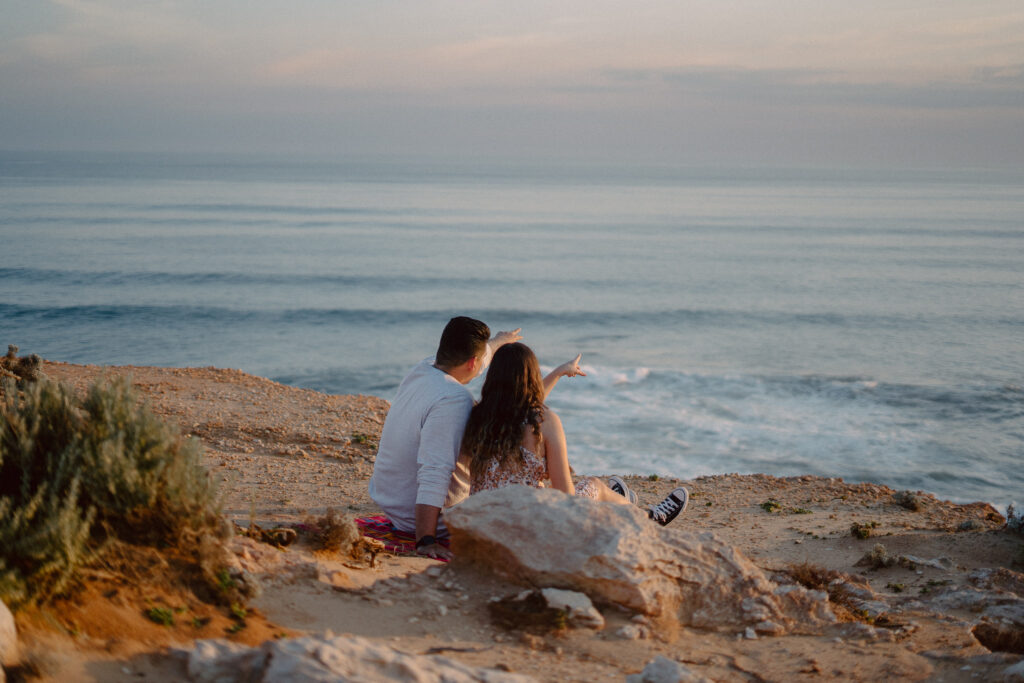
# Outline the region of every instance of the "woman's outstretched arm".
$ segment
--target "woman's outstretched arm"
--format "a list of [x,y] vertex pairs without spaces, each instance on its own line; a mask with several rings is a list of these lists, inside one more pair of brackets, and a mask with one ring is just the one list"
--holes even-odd
[[545,401],[559,379],[563,376],[571,377],[580,376],[586,376],[586,373],[580,368],[579,363],[582,354],[578,354],[575,359],[566,362],[552,370],[543,380]]

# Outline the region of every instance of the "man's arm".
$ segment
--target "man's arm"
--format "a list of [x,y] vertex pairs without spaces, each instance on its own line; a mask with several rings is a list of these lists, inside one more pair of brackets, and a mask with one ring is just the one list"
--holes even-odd
[[543,379],[544,391],[544,398],[546,399],[557,383],[561,376],[573,377],[578,376],[586,376],[586,373],[580,368],[579,363],[582,354],[578,354],[576,358],[566,362],[556,368]]
[[421,544],[421,540],[426,541],[434,537],[436,530],[441,508],[423,504],[415,504],[416,536],[416,553],[439,559],[445,559],[449,560],[453,557],[451,551],[436,542],[428,542]]
[[[416,530],[416,541],[436,535],[438,518],[448,492],[466,422],[472,406],[472,396],[467,392],[463,395],[443,397],[430,408],[421,429],[419,450],[417,454],[417,492],[415,504]],[[418,553],[437,557],[451,557],[448,550],[434,543],[428,543],[417,546]]]
[[522,339],[521,328],[516,328],[515,330],[509,331],[500,331],[492,338],[487,343],[487,351],[481,365],[483,370],[487,368],[494,353],[502,346],[509,343],[516,342]]

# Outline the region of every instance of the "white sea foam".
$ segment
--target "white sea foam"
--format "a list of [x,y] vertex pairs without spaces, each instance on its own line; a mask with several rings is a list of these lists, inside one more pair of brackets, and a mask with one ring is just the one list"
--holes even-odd
[[[606,379],[620,376],[639,377],[638,371],[594,367],[594,380],[582,379],[560,385],[551,399],[566,427],[571,459],[577,471],[603,473],[624,472],[689,477],[722,472],[767,472],[780,475],[815,474],[882,481],[896,487],[941,489],[942,472],[960,471],[971,453],[952,451],[948,421],[941,418],[950,408],[947,397],[938,391],[923,399],[917,387],[891,387],[860,379],[774,378],[733,375],[720,377],[643,369],[645,381],[622,383]],[[980,492],[988,479],[999,480],[998,468],[980,466],[959,483],[960,497],[972,497],[972,490]]]

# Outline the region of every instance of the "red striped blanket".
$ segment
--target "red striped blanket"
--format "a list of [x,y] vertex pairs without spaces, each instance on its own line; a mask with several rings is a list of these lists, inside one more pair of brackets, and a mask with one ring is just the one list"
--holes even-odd
[[[385,550],[398,554],[405,554],[416,555],[414,533],[405,532],[394,529],[387,517],[381,515],[354,519],[364,536],[382,541],[385,545]],[[445,547],[449,547],[449,541],[445,539],[438,542]]]

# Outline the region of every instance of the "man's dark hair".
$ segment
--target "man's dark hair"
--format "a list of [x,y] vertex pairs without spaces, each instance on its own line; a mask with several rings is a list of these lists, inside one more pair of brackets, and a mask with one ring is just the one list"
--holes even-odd
[[454,367],[462,364],[481,353],[490,338],[490,330],[486,324],[478,320],[463,316],[451,318],[443,331],[435,359],[436,365],[444,367]]

